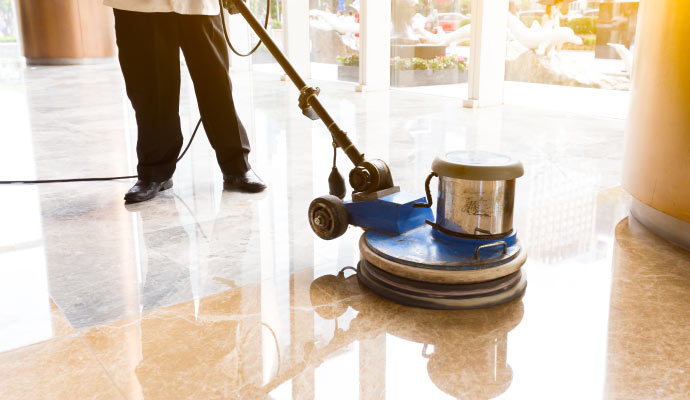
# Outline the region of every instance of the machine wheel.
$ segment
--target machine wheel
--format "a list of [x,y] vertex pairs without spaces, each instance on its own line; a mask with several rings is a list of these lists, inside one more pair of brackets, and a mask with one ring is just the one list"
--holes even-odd
[[316,235],[322,239],[327,240],[331,240],[342,236],[346,231],[348,227],[348,213],[342,201],[338,197],[330,195],[326,195],[317,198],[312,201],[309,207],[308,214],[310,226]]

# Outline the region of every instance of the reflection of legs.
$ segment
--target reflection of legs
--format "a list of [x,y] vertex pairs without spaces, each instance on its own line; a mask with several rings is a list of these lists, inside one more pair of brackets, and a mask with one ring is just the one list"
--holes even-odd
[[[208,278],[208,265],[211,253],[209,251],[209,242],[202,226],[199,222],[197,213],[187,204],[183,198],[176,196],[175,203],[180,220],[180,224],[183,228],[188,240],[188,252],[189,262],[187,266],[188,278],[190,283],[191,295],[196,301],[206,295],[203,291],[205,286],[205,282]],[[205,207],[201,198],[195,198],[194,207],[199,210],[213,210],[214,208],[210,205]]]
[[250,148],[247,134],[236,112],[232,96],[229,74],[229,58],[219,16],[179,15],[181,38],[181,45],[194,86],[201,116],[209,140],[216,152],[217,159],[223,173],[230,174],[245,172],[251,168],[247,159]]
[[193,296],[189,280],[190,248],[190,240],[184,228],[184,222],[175,206],[176,200],[172,198],[162,198],[161,202],[163,207],[173,213],[165,219],[171,223],[165,224],[166,228],[162,228],[156,221],[156,212],[146,208],[141,208],[138,212],[141,221],[140,230],[143,241],[140,247],[141,279],[142,283],[140,301],[144,311],[149,311],[190,300]]
[[[218,212],[214,219],[212,229],[205,231],[209,234],[209,253],[213,255],[208,264],[209,273],[213,278],[213,290],[230,288],[248,282],[254,282],[260,279],[260,273],[255,266],[261,264],[260,247],[256,220],[258,216],[256,211],[257,203],[244,201],[235,194],[228,191],[222,191],[219,206],[215,206],[217,199],[210,201],[206,209],[213,209],[218,208]],[[232,247],[228,247],[228,243],[232,243]]]
[[137,152],[138,160],[138,173],[141,180],[161,182],[171,177],[175,169],[176,160],[183,142],[179,117],[180,76],[179,57],[179,40],[176,13],[142,13],[125,11],[115,9],[115,25],[120,64],[124,76],[128,96],[136,113],[138,132]]

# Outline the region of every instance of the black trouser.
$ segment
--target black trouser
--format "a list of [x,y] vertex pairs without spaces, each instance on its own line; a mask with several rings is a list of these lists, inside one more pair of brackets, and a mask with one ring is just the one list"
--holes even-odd
[[137,153],[139,178],[146,181],[162,181],[171,177],[183,142],[179,114],[180,82],[180,47],[183,52],[192,79],[203,124],[211,145],[215,150],[219,165],[224,173],[244,172],[250,168],[247,158],[250,148],[246,132],[236,112],[231,93],[228,53],[219,16],[183,15],[172,13],[145,13],[115,10],[115,25],[120,64],[125,80],[127,93],[135,110],[138,129]]

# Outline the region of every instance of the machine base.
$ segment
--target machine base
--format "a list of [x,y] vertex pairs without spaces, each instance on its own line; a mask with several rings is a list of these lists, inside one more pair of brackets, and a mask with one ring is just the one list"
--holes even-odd
[[[393,275],[415,281],[445,284],[466,284],[490,281],[512,274],[519,270],[526,260],[527,255],[514,233],[505,239],[497,240],[472,240],[451,238],[436,232],[428,224],[396,236],[369,230],[362,235],[359,245],[361,257],[374,266]],[[486,247],[491,246],[479,254],[483,257],[474,257],[477,247]],[[505,253],[501,253],[502,246],[492,246],[498,243],[506,243]]]
[[486,282],[463,284],[450,284],[416,281],[391,274],[376,267],[363,258],[358,265],[358,271],[357,275],[360,282],[377,294],[398,303],[409,306],[433,309],[470,309],[490,307],[509,302],[522,297],[526,289],[526,280],[523,272],[519,270],[509,275]]
[[526,259],[526,252],[521,246],[514,232],[508,236],[497,240],[452,238],[433,230],[428,224],[399,235],[391,235],[369,230],[362,235],[359,246],[361,257],[357,275],[360,282],[379,295],[401,304],[417,307],[437,309],[467,309],[491,307],[520,298],[526,290],[526,280],[521,268]]

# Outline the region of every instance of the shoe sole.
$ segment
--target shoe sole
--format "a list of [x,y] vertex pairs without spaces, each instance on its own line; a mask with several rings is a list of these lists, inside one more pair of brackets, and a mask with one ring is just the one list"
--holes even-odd
[[129,199],[125,195],[125,200],[126,204],[130,204],[139,203],[150,200],[154,198],[161,192],[172,188],[173,186],[173,182],[172,180],[168,180],[167,182],[162,185],[158,192],[154,192],[151,196],[143,199]]
[[229,190],[247,193],[258,193],[263,191],[268,187],[264,185],[263,187],[252,188],[242,187],[242,185],[238,183],[233,183],[225,181],[224,182],[224,188],[225,190]]

